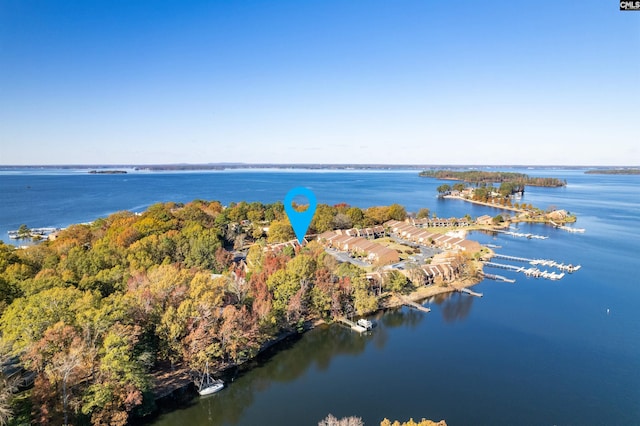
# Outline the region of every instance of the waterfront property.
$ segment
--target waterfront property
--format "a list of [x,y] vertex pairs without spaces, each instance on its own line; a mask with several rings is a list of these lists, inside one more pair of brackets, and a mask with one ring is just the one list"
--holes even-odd
[[323,246],[330,248],[334,248],[341,251],[348,252],[355,256],[361,256],[368,262],[372,264],[387,264],[400,261],[398,252],[366,238],[354,235],[362,234],[362,232],[355,230],[337,230],[335,231],[328,231],[318,236],[317,239]]
[[393,233],[402,238],[418,244],[429,245],[448,250],[457,249],[472,253],[480,251],[481,247],[478,242],[444,234],[433,233],[417,227],[413,225],[408,221],[402,222],[394,220],[390,220],[383,225]]

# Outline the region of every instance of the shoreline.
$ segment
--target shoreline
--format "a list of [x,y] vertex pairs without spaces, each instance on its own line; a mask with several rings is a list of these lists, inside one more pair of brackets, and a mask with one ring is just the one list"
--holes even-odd
[[473,200],[467,199],[459,196],[451,195],[445,195],[441,198],[456,199],[474,204],[505,210],[521,213],[527,213],[527,210],[520,209],[513,207],[506,206]]
[[[153,379],[163,381],[152,387],[151,392],[156,403],[162,400],[170,399],[179,406],[187,401],[191,401],[197,397],[197,393],[193,392],[195,385],[190,376],[191,368],[181,366],[171,371],[170,367],[157,370],[151,373]],[[385,293],[379,297],[379,306],[373,310],[357,317],[364,318],[388,310],[401,308],[406,305],[402,298],[417,303],[438,295],[452,293],[464,288],[472,287],[483,281],[482,276],[462,279],[457,279],[443,286],[434,284],[427,286],[421,286],[410,293],[401,297],[393,293]],[[213,375],[224,376],[234,369],[242,369],[245,373],[255,368],[247,365],[254,361],[270,349],[278,351],[278,346],[296,337],[300,337],[321,325],[333,325],[339,323],[334,320],[325,320],[321,318],[311,318],[306,321],[302,331],[292,330],[281,333],[272,339],[263,343],[255,356],[247,359],[241,363],[227,365],[212,372]],[[151,419],[165,412],[159,405],[154,412],[141,418],[141,420]],[[178,407],[173,407],[168,411],[173,411]]]

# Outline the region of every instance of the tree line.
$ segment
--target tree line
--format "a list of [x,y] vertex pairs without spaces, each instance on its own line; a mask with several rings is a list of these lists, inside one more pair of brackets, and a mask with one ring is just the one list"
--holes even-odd
[[542,177],[531,177],[523,173],[490,171],[479,171],[475,170],[465,171],[441,170],[426,170],[419,173],[419,176],[435,178],[445,180],[460,180],[468,183],[477,185],[481,184],[508,183],[523,190],[525,185],[544,187],[559,187],[566,186],[567,182],[558,178]]

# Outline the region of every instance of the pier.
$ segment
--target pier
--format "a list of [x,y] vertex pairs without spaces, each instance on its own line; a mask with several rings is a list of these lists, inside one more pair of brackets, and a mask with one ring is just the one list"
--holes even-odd
[[482,273],[482,276],[485,278],[503,282],[511,283],[515,283],[517,281],[514,279],[510,279],[506,277],[500,275],[487,273]]
[[[495,258],[514,261],[519,262],[528,263],[533,266],[544,266],[556,268],[562,271],[571,273],[576,271],[580,269],[582,265],[576,265],[560,263],[556,261],[548,259],[532,259],[501,254],[495,253],[493,257]],[[508,267],[503,269],[509,269]],[[520,270],[515,272],[521,272]]]
[[337,317],[336,320],[350,327],[351,329],[360,333],[367,331],[368,330],[364,327],[359,325],[354,322],[347,319],[348,318],[341,317]]
[[523,272],[525,268],[506,264],[502,264],[493,262],[484,262],[485,267],[486,266],[503,269],[509,270],[515,272]]
[[500,259],[509,260],[520,262],[524,262],[529,263],[533,261],[535,259],[531,259],[507,255],[495,253],[493,257]]
[[555,222],[551,221],[551,223],[555,228],[563,230],[568,232],[575,233],[584,233],[586,230],[583,228],[579,228],[569,227],[564,225],[556,224]]
[[[502,264],[491,262],[484,262],[484,265],[492,267],[506,269],[514,272],[523,273],[528,277],[539,278],[543,278],[553,280],[557,280],[561,279],[565,276],[565,272],[558,273],[554,272],[550,272],[546,270],[542,271],[538,268],[532,267],[526,269],[523,267],[517,267],[512,265]],[[556,267],[560,266],[556,264]]]
[[481,293],[475,292],[467,288],[458,288],[457,291],[461,293],[465,293],[475,297],[483,297],[483,294]]
[[497,232],[516,237],[521,237],[531,239],[547,239],[550,237],[546,236],[539,235],[528,233],[521,233],[512,231],[498,230],[494,230],[494,232]]
[[405,306],[416,309],[423,312],[428,313],[432,310],[431,309],[405,298],[406,297],[398,296]]

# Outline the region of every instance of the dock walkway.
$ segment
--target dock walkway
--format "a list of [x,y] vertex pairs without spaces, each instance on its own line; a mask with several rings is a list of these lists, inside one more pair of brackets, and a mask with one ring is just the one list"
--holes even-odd
[[360,333],[367,331],[367,329],[346,318],[342,317],[337,317],[336,320],[350,327],[351,329]]
[[475,292],[467,288],[460,288],[456,290],[461,293],[463,293],[469,294],[469,295],[477,297],[483,297],[483,294],[481,293]]
[[482,273],[482,276],[485,278],[503,282],[511,283],[515,283],[517,281],[514,279],[510,279],[506,277],[500,275],[487,273]]
[[431,311],[431,309],[410,300],[402,296],[397,295],[399,296],[397,297],[402,301],[403,305],[416,309],[423,312],[427,313]]

